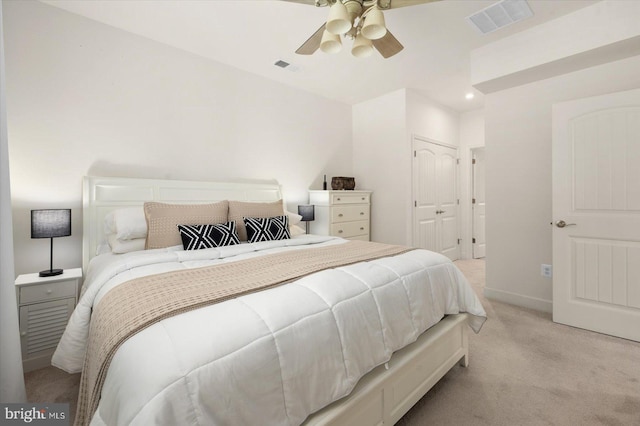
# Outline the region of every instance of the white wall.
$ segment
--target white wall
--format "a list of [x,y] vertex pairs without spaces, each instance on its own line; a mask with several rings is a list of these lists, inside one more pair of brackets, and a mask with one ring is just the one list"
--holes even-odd
[[551,206],[552,198],[551,152],[552,104],[559,102],[632,89],[640,87],[640,56],[630,58],[486,95],[485,99],[487,171],[486,176],[487,200],[487,246],[486,295],[520,305],[551,311],[552,281],[540,276],[540,264],[552,262]]
[[353,106],[353,149],[354,171],[358,187],[374,191],[372,198],[372,240],[393,244],[412,245],[412,135],[418,135],[435,141],[457,146],[459,142],[459,113],[440,105],[409,89],[402,89],[383,96],[357,104]]
[[41,3],[40,2],[4,2],[8,124],[14,227],[16,274],[38,271],[48,267],[49,240],[30,240],[29,210],[39,208],[72,208],[73,236],[54,240],[54,265],[65,269],[81,265],[81,180],[83,175],[128,176],[201,180],[278,180],[281,184],[290,209],[307,200],[307,188],[321,188],[322,175],[353,175],[351,141],[351,107],[306,93],[236,69],[136,36]]
[[356,180],[356,188],[372,190],[371,225],[371,240],[393,244],[407,244],[407,230],[406,211],[411,209],[406,195],[411,182],[410,167],[410,144],[406,137],[406,93],[403,89],[353,106],[353,169]]

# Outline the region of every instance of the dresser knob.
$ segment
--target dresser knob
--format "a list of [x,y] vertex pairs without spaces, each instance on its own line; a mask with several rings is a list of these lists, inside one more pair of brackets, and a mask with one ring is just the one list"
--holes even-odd
[[364,230],[364,227],[361,227],[360,230]]
[[52,294],[52,290],[51,289],[47,289],[46,294],[48,295]]
[[341,201],[341,197],[340,199],[338,196],[337,201]]
[[365,213],[364,212],[360,212],[360,215],[364,215]]
[[343,230],[339,230],[338,233],[343,233]]
[[339,216],[337,217],[343,217],[343,214],[341,213],[337,215]]
[[365,199],[365,197],[362,197],[363,202]]

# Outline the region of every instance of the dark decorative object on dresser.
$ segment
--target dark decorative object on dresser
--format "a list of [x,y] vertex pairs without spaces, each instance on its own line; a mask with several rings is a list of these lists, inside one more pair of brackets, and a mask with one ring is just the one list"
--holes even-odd
[[331,186],[333,190],[355,190],[355,177],[332,177]]

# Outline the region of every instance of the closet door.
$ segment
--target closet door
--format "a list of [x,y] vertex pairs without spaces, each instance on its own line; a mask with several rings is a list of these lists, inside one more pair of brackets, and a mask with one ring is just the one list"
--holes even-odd
[[553,109],[553,321],[640,342],[640,167],[640,89],[628,91],[556,104]]
[[457,165],[457,149],[429,141],[415,136],[413,142],[413,196],[414,200],[413,229],[413,246],[441,253],[454,260],[459,258],[457,179],[458,170]]

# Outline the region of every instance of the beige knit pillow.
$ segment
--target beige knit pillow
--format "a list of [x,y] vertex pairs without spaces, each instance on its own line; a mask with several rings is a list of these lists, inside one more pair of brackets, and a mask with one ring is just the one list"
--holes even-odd
[[217,224],[227,222],[228,212],[228,201],[225,201],[209,204],[170,204],[154,202],[148,202],[144,203],[144,211],[148,229],[145,248],[150,249],[163,248],[178,245],[183,245],[177,225],[188,225]]
[[245,225],[243,219],[245,217],[264,218],[284,215],[283,200],[279,200],[272,203],[256,202],[229,201],[229,212],[228,221],[236,221],[236,227],[240,241],[247,241],[248,238]]

